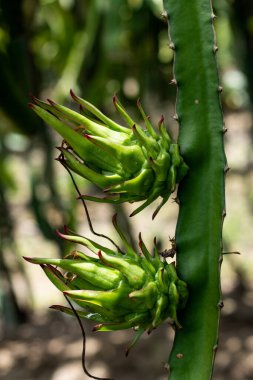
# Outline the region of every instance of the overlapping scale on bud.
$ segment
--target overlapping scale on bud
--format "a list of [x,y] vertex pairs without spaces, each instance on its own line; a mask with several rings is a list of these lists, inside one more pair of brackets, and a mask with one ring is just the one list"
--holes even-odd
[[[139,234],[139,241],[140,253],[136,252],[129,243],[116,221],[116,215],[113,219],[114,226],[121,239],[124,248],[122,252],[118,252],[98,244],[92,240],[72,233],[66,230],[65,234],[58,232],[60,237],[82,245],[97,255],[95,257],[80,251],[75,251],[63,259],[35,258],[25,258],[29,263],[40,264],[45,273],[54,285],[67,296],[76,302],[79,307],[77,311],[79,316],[96,322],[94,331],[111,331],[132,328],[136,329],[136,335],[130,347],[134,344],[145,330],[150,332],[166,320],[180,328],[177,316],[177,310],[185,306],[188,294],[186,284],[178,278],[173,262],[169,265],[165,260],[161,261],[155,241],[152,255],[148,250]],[[73,315],[72,309],[64,306],[55,305],[51,308]]]
[[165,127],[163,116],[159,122],[158,131],[153,128],[149,118],[145,113],[139,100],[137,105],[145,124],[145,128],[140,127],[129,115],[115,96],[113,100],[116,109],[123,118],[127,126],[122,126],[109,118],[94,106],[76,95],[71,90],[71,96],[80,105],[80,113],[55,103],[49,99],[47,103],[33,97],[34,103],[29,105],[42,119],[53,127],[63,138],[64,142],[60,148],[61,154],[59,159],[73,171],[92,182],[105,192],[105,196],[100,198],[83,194],[84,199],[100,202],[116,203],[142,201],[145,202],[130,215],[135,215],[150,204],[160,196],[162,200],[152,217],[154,217],[175,189],[176,185],[187,172],[187,166],[180,155],[178,144],[173,142]]

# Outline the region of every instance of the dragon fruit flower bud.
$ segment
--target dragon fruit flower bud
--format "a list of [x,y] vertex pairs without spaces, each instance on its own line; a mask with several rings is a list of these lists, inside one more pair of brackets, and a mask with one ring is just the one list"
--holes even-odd
[[62,164],[74,172],[91,182],[104,191],[105,195],[101,197],[82,195],[84,199],[100,202],[116,203],[145,201],[130,215],[135,215],[146,207],[159,197],[163,200],[153,214],[153,218],[168,199],[170,195],[175,189],[177,184],[187,173],[188,168],[181,157],[178,144],[173,142],[164,124],[163,115],[158,124],[158,130],[154,129],[139,100],[137,102],[137,106],[144,121],[144,129],[131,118],[116,96],[113,97],[114,106],[125,122],[125,126],[118,124],[105,115],[92,104],[74,94],[71,89],[71,95],[75,102],[80,106],[81,112],[79,113],[49,100],[45,102],[33,97],[34,103],[29,105],[43,120],[54,128],[62,137],[64,142],[60,148],[61,153],[59,159]]
[[[95,322],[94,331],[111,331],[132,328],[136,331],[136,336],[130,347],[134,344],[146,329],[149,333],[167,319],[177,327],[181,327],[177,317],[177,311],[185,306],[188,296],[187,285],[178,278],[176,270],[173,263],[169,264],[165,259],[161,260],[155,244],[152,255],[139,234],[139,241],[140,253],[135,251],[126,238],[117,223],[116,216],[113,217],[113,224],[121,240],[123,248],[121,253],[98,244],[92,240],[78,235],[65,233],[58,233],[62,238],[82,245],[92,252],[97,254],[96,257],[81,251],[74,251],[62,259],[36,258],[24,258],[29,262],[40,265],[51,282],[62,292],[78,305],[77,313],[81,317]],[[55,304],[52,308],[68,314],[73,314],[73,309]]]

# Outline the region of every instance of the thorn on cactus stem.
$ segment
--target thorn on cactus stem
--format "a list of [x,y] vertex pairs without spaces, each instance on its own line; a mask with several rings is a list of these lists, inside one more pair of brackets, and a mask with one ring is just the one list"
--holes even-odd
[[175,50],[175,45],[172,41],[169,45],[169,48],[173,50],[174,52]]
[[179,121],[179,117],[176,113],[173,117],[174,120]]
[[224,134],[229,130],[224,126],[222,130],[222,133]]
[[168,372],[170,372],[170,365],[167,363],[165,363],[163,367],[164,367],[164,369]]
[[218,47],[219,46],[215,45],[213,47],[213,52],[216,53],[217,53],[218,49]]
[[174,77],[170,82],[171,85],[175,85],[176,86],[177,85],[177,81]]
[[217,18],[217,17],[212,11],[211,18],[213,21]]
[[217,352],[218,346],[218,344],[215,344],[213,347],[213,351],[216,352]]
[[221,300],[220,300],[217,306],[218,306],[218,308],[222,309],[224,306],[224,302]]
[[220,94],[223,90],[223,87],[222,86],[218,86],[218,91]]
[[167,11],[164,10],[161,14],[162,18],[162,19],[167,21],[168,15]]
[[226,165],[224,169],[224,173],[227,174],[230,169],[230,167]]
[[241,255],[241,253],[237,251],[232,251],[234,252],[222,252],[222,255],[233,254]]
[[224,219],[226,216],[226,210],[223,210],[222,215]]
[[180,202],[180,201],[178,197],[174,197],[176,198],[172,198],[173,202],[178,204],[179,206]]

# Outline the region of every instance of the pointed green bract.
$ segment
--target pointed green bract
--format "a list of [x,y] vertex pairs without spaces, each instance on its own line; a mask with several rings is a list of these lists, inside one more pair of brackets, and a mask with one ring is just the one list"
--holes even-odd
[[[63,259],[33,258],[25,258],[29,262],[41,265],[49,280],[62,292],[79,306],[77,313],[81,318],[89,319],[98,323],[93,329],[97,331],[114,331],[122,329],[134,328],[137,332],[136,338],[129,347],[133,345],[144,330],[151,331],[168,318],[178,326],[177,310],[184,307],[188,296],[186,284],[178,278],[174,265],[161,260],[155,244],[154,255],[150,253],[139,234],[139,244],[143,254],[137,253],[127,240],[117,223],[116,214],[113,218],[113,224],[122,242],[124,254],[112,250],[84,237],[74,234],[65,227],[65,234],[59,233],[57,234],[65,239],[81,244],[97,255],[96,257],[92,256],[80,251],[73,251]],[[51,308],[69,314],[74,315],[71,309],[58,305]]]
[[178,145],[173,142],[165,126],[163,116],[158,124],[158,132],[153,126],[149,118],[146,114],[139,100],[137,101],[137,105],[144,122],[144,129],[133,120],[115,95],[113,99],[114,106],[126,124],[126,127],[115,122],[105,115],[92,104],[74,94],[71,89],[71,96],[81,107],[81,114],[64,106],[57,104],[50,100],[46,103],[34,97],[31,107],[44,121],[52,126],[64,138],[64,143],[60,149],[61,155],[59,161],[77,174],[93,183],[105,192],[114,195],[107,197],[96,197],[84,195],[84,199],[88,199],[93,201],[119,204],[125,202],[134,202],[145,201],[131,215],[135,215],[161,196],[162,201],[153,215],[153,218],[168,199],[170,194],[174,191],[178,182],[185,176],[188,168],[180,154]]

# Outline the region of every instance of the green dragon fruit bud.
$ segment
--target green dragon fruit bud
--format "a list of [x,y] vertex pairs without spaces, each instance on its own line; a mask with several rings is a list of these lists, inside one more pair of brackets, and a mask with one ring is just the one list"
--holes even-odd
[[34,103],[29,105],[44,121],[52,126],[64,139],[60,151],[59,161],[73,171],[94,184],[104,191],[105,197],[97,197],[86,195],[81,195],[85,199],[100,202],[115,203],[145,201],[131,215],[135,215],[146,207],[159,197],[163,199],[153,214],[153,218],[168,199],[170,195],[175,189],[177,184],[184,176],[188,169],[180,154],[178,144],[173,142],[165,127],[163,115],[158,124],[158,130],[154,129],[139,100],[137,102],[137,106],[144,121],[144,128],[138,125],[129,115],[115,95],[113,99],[113,104],[125,122],[126,127],[116,123],[87,101],[79,97],[71,90],[71,96],[80,106],[80,113],[49,100],[45,102],[33,97]]
[[[110,331],[134,328],[137,334],[130,347],[134,344],[146,329],[149,333],[167,319],[176,326],[180,327],[177,317],[177,311],[185,306],[188,295],[186,284],[178,278],[174,265],[161,260],[156,245],[151,255],[139,234],[140,253],[136,252],[130,244],[117,223],[116,216],[113,216],[113,224],[122,242],[123,247],[122,252],[116,252],[91,240],[75,234],[66,229],[64,234],[58,232],[59,236],[67,240],[81,244],[97,255],[96,257],[77,251],[72,252],[63,259],[35,258],[24,258],[29,262],[40,265],[51,282],[62,292],[75,302],[80,307],[77,311],[79,317],[91,320],[97,323],[94,328],[95,331]],[[68,314],[73,314],[72,309],[64,306],[54,305],[52,308]]]

